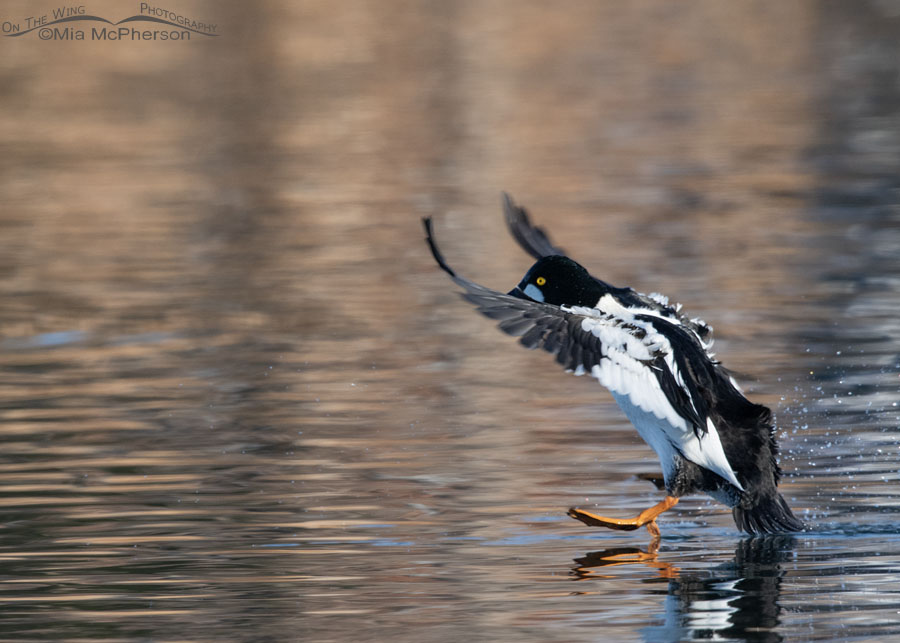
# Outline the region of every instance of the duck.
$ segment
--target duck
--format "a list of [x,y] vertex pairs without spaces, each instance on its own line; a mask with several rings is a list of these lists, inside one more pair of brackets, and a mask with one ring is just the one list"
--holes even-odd
[[461,296],[527,349],[544,349],[567,373],[594,378],[611,393],[618,406],[660,461],[665,498],[632,518],[612,518],[573,506],[566,513],[586,525],[630,532],[644,526],[655,541],[661,537],[656,518],[672,508],[686,495],[705,494],[730,508],[737,530],[750,534],[801,532],[806,526],[793,513],[778,488],[782,473],[777,460],[778,450],[771,410],[746,398],[732,374],[712,354],[712,328],[702,319],[686,316],[681,307],[659,293],[644,294],[628,287],[617,287],[597,278],[553,243],[545,229],[532,224],[529,213],[504,192],[502,201],[506,224],[515,241],[536,260],[515,287],[504,293],[468,280],[448,265],[436,242],[431,216],[423,219],[425,239],[436,263],[461,290]]

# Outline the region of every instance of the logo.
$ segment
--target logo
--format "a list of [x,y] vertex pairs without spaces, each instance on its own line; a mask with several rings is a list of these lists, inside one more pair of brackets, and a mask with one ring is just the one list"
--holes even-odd
[[36,34],[40,40],[66,41],[77,40],[114,41],[146,41],[191,40],[193,36],[201,37],[218,37],[217,24],[198,20],[168,9],[140,2],[139,13],[114,22],[101,16],[89,14],[85,5],[62,6],[42,15],[28,16],[18,21],[7,20],[0,23],[0,33],[6,37],[15,38]]

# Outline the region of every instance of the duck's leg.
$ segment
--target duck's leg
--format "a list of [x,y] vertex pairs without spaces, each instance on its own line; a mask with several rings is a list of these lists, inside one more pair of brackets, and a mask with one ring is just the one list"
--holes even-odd
[[676,497],[667,495],[661,502],[641,512],[637,517],[629,519],[618,519],[599,516],[573,507],[569,509],[568,515],[590,526],[600,526],[612,529],[629,531],[637,529],[642,526],[646,526],[651,535],[655,538],[659,538],[659,530],[655,522],[656,518],[662,513],[676,505],[679,499]]

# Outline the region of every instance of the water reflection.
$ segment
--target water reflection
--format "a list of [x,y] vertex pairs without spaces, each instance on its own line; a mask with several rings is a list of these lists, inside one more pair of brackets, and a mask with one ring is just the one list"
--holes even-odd
[[574,561],[579,565],[572,570],[578,580],[586,580],[596,577],[609,567],[637,564],[641,564],[656,570],[662,578],[674,578],[678,576],[679,570],[674,563],[658,560],[659,550],[659,541],[654,540],[644,549],[637,547],[616,547],[588,553]]
[[575,561],[579,565],[572,571],[578,581],[595,580],[609,566],[632,564],[644,565],[669,582],[664,604],[664,614],[652,619],[662,623],[641,629],[645,641],[722,640],[739,640],[767,642],[783,641],[784,637],[777,632],[782,610],[780,605],[782,580],[786,573],[783,564],[795,555],[796,537],[775,535],[741,539],[737,544],[732,561],[707,568],[699,573],[680,570],[675,563],[665,561],[652,545],[646,550],[635,548],[618,548],[588,553]]

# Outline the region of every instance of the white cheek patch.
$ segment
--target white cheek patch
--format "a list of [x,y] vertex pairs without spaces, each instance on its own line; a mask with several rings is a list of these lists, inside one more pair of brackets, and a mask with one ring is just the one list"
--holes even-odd
[[528,284],[523,291],[525,295],[536,301],[540,302],[544,302],[544,296],[542,291],[538,287],[533,284]]

